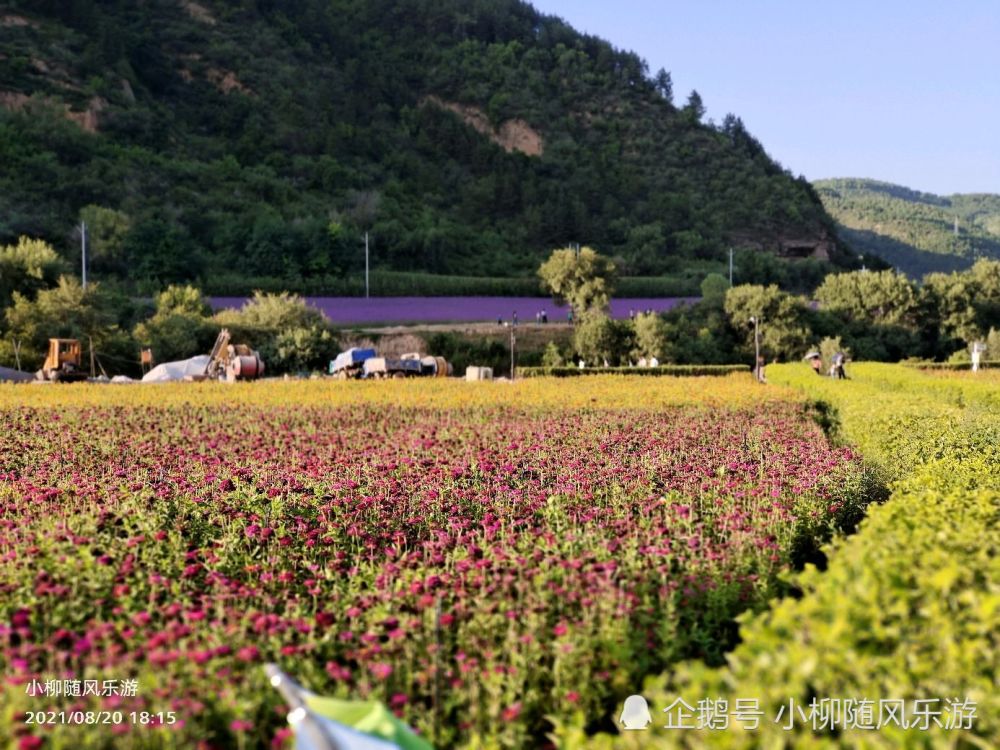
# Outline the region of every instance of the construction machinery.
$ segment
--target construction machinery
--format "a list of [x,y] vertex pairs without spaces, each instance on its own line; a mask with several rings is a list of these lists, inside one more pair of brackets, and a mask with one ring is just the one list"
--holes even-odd
[[389,357],[379,357],[374,349],[353,348],[339,354],[330,364],[330,374],[339,379],[359,378],[376,379],[418,377],[446,377],[452,374],[452,366],[442,357],[422,356],[418,353],[407,353],[397,358]]
[[82,349],[79,339],[70,339],[50,338],[49,343],[49,348],[47,356],[41,369],[35,375],[40,380],[54,382],[74,382],[86,380],[88,373],[81,368],[82,358]]
[[351,348],[339,354],[330,362],[329,373],[338,379],[349,379],[361,377],[363,373],[363,367],[365,360],[377,357],[376,350],[368,348]]
[[228,382],[234,382],[238,380],[251,380],[261,377],[264,371],[264,363],[257,351],[244,344],[230,344],[231,336],[228,329],[223,328],[220,332],[209,356],[209,360],[201,377],[191,379],[199,379],[224,380]]

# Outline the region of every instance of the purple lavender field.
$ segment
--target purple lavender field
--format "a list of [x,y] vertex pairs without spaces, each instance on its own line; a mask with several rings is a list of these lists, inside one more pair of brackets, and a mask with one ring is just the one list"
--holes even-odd
[[[306,297],[307,302],[322,311],[335,324],[472,322],[496,321],[499,317],[509,321],[515,312],[522,323],[534,322],[536,313],[546,311],[549,322],[567,322],[567,308],[554,305],[548,297],[376,297],[370,298],[346,297]],[[616,299],[611,302],[611,314],[617,318],[628,318],[630,311],[641,312],[649,309],[659,312],[671,309],[680,304],[696,302],[698,297],[670,297],[666,298],[632,298]],[[213,297],[210,301],[213,309],[240,308],[248,298],[243,297]]]

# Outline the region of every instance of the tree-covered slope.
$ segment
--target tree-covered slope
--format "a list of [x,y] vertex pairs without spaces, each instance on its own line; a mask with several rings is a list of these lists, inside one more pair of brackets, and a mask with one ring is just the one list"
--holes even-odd
[[[90,227],[94,271],[158,283],[172,280],[271,277],[286,281],[356,274],[363,265],[361,232],[371,230],[374,266],[388,270],[500,276],[529,275],[553,247],[581,241],[617,257],[626,275],[657,275],[721,259],[731,244],[776,251],[784,240],[830,241],[833,225],[808,182],[790,177],[732,115],[721,126],[705,125],[699,96],[674,107],[668,73],[649,76],[644,61],[515,0],[147,0],[7,0],[0,10],[0,243],[25,234],[49,239],[69,257],[76,251],[71,229],[83,217]],[[852,262],[842,246],[830,244],[835,263]]]
[[952,271],[970,267],[977,257],[1000,258],[1000,195],[984,194],[961,194],[944,197],[912,190],[892,184],[863,179],[833,179],[813,183],[825,207],[841,226],[840,233],[856,250],[877,255],[915,278],[932,271]]

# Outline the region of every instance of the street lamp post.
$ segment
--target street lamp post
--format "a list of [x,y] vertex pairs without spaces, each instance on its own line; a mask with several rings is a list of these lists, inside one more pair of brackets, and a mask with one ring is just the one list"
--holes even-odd
[[511,378],[511,382],[515,381],[515,347],[516,343],[515,330],[514,324],[510,326],[510,336]]
[[86,223],[81,221],[80,227],[81,241],[81,270],[82,286],[83,290],[87,290],[87,227]]
[[754,361],[754,373],[755,379],[761,383],[760,364],[759,326],[759,318],[756,316],[752,316],[749,321],[754,325],[755,358]]

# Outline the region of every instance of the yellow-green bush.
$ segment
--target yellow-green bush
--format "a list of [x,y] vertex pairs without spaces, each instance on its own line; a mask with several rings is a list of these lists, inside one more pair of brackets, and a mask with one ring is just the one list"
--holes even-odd
[[[832,407],[831,414],[842,436],[883,468],[894,492],[886,504],[871,508],[858,533],[830,545],[828,570],[821,572],[810,566],[794,579],[804,596],[777,601],[766,613],[742,617],[741,643],[727,658],[728,666],[713,670],[697,662],[682,663],[674,672],[649,679],[641,691],[650,702],[654,722],[648,731],[587,737],[579,725],[560,729],[563,746],[614,747],[872,747],[1000,747],[1000,456],[1000,408],[996,377],[938,376],[896,366],[857,365],[850,382],[818,377],[800,365],[768,368],[772,381],[798,387]],[[774,720],[783,706],[786,719],[790,700],[807,710],[812,699],[873,700],[877,723],[879,700],[918,700],[939,700],[940,722],[947,726],[949,700],[970,700],[977,710],[970,729],[918,728],[849,729],[816,731],[796,714],[796,727],[789,731]],[[738,698],[758,700],[763,715],[755,732],[732,720],[730,730],[667,730],[659,712],[679,698],[696,707],[699,700],[727,699],[730,715]]]

